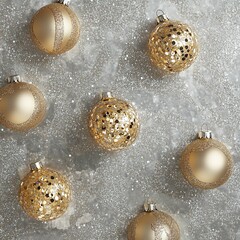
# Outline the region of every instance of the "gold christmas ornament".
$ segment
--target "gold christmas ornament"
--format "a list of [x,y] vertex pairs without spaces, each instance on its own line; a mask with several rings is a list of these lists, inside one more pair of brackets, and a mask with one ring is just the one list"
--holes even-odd
[[[150,36],[148,44],[150,57],[152,62],[158,67],[162,70],[166,72],[179,72],[184,70],[190,66],[194,61],[197,56],[198,52],[198,44],[197,37],[193,30],[186,24],[176,21],[169,20],[164,13],[159,9],[156,14],[158,15],[157,20],[158,24],[152,32]],[[162,13],[158,14],[160,10]]]
[[216,140],[212,139],[212,135],[211,131],[200,131],[198,135],[198,139],[189,144],[184,151],[181,158],[180,164],[180,168],[185,178],[192,186],[203,189],[210,189],[218,187],[223,184],[228,180],[231,175],[233,166],[233,161],[230,153],[224,144]]
[[141,213],[136,217],[135,217],[131,223],[128,228],[128,240],[179,240],[180,238],[180,231],[177,222],[169,215],[156,209],[156,205],[152,203],[148,203],[144,205],[144,209],[146,211]]
[[26,213],[31,217],[37,220],[44,221],[49,221],[55,219],[59,217],[65,213],[68,207],[70,202],[71,194],[70,186],[65,178],[59,173],[55,171],[42,167],[42,163],[38,162],[31,165],[31,172],[25,177],[21,183],[19,195],[19,200],[20,204]]
[[8,78],[8,84],[0,89],[0,124],[7,128],[18,131],[26,131],[39,125],[43,120],[45,116],[46,108],[46,104],[45,99],[41,91],[32,84],[21,82],[21,79],[19,75],[15,75]]
[[90,115],[89,124],[90,131],[93,137],[100,146],[107,150],[119,150],[129,146],[134,142],[137,137],[139,130],[139,124],[138,115],[136,111],[130,104],[125,101],[112,97],[110,92],[104,94],[101,100],[92,110]]
[[80,33],[80,26],[78,18],[74,12],[68,7],[70,0],[62,0],[57,3],[53,3],[43,7],[33,16],[30,26],[30,30],[31,36],[33,41],[39,49],[49,54],[58,55],[66,52],[73,48],[77,43],[79,39]]

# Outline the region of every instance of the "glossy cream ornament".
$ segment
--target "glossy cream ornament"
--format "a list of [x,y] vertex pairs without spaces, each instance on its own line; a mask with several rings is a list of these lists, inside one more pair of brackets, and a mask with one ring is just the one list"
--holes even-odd
[[181,158],[180,164],[180,168],[186,180],[193,186],[199,188],[206,189],[210,189],[218,187],[223,184],[228,180],[231,175],[233,166],[233,161],[230,153],[224,144],[214,139],[212,139],[212,135],[211,131],[200,131],[198,135],[198,139],[189,144],[184,151]]
[[180,238],[180,231],[177,222],[169,215],[163,212],[157,210],[156,205],[152,203],[147,203],[143,206],[145,211],[141,213],[136,217],[133,219],[128,228],[128,234],[127,232],[128,240],[179,240]]
[[90,131],[93,137],[99,145],[103,148],[107,150],[119,150],[129,146],[136,140],[139,130],[139,122],[138,115],[135,109],[128,103],[126,101],[115,98],[109,92],[103,94],[101,101],[97,103],[95,107],[92,110],[90,115],[89,124]]
[[42,221],[49,221],[57,218],[63,215],[66,211],[68,207],[70,202],[71,194],[70,186],[66,178],[59,173],[50,169],[46,168],[42,166],[41,162],[37,162],[31,165],[31,172],[22,180],[19,193],[19,200],[20,204],[26,213],[31,217],[37,220]]
[[161,10],[157,11],[157,20],[158,24],[155,28],[150,35],[148,45],[150,57],[151,61],[158,67],[165,72],[179,72],[184,70],[192,64],[196,58],[198,53],[198,44],[197,37],[194,31],[186,24],[176,21],[169,20],[165,14]]
[[79,39],[80,33],[80,26],[78,18],[76,14],[68,7],[70,1],[62,0],[61,1],[47,5],[40,9],[33,17],[30,26],[30,30],[31,36],[33,41],[39,49],[49,54],[58,55],[66,52],[73,48],[77,43]]
[[45,116],[46,110],[46,104],[45,99],[41,91],[36,87],[32,84],[21,82],[21,79],[19,75],[15,75],[8,78],[8,84],[0,89],[0,124],[7,128],[18,131],[26,131],[31,129],[35,127],[40,124],[43,120]]

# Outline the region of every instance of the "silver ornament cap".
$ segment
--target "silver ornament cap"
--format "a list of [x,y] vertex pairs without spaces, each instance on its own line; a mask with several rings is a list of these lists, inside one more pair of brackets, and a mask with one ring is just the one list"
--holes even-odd
[[33,171],[41,169],[43,166],[43,165],[39,160],[38,162],[32,163],[30,165],[31,171]]
[[198,138],[201,139],[211,139],[212,137],[212,132],[209,130],[205,131],[202,131],[198,132]]
[[22,82],[20,75],[16,74],[17,75],[13,75],[6,78],[8,79],[6,79],[8,83],[15,83]]
[[147,212],[152,212],[157,210],[156,204],[152,202],[148,202],[144,203],[144,211]]
[[108,91],[109,92],[102,92],[101,95],[101,99],[104,99],[113,98],[113,96],[112,92]]
[[58,2],[67,6],[70,4],[70,0],[59,0]]

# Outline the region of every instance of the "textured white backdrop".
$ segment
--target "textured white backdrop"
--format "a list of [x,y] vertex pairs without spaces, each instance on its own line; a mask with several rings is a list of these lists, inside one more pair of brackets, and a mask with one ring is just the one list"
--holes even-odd
[[[181,228],[182,240],[240,240],[240,164],[239,160],[240,142],[240,110],[239,106],[240,96],[239,68],[240,64],[239,52],[240,46],[240,0],[115,0],[72,0],[71,6],[81,19],[81,41],[70,53],[57,57],[51,57],[39,52],[32,44],[28,30],[28,24],[34,12],[52,1],[22,0],[1,0],[0,11],[0,83],[3,87],[7,75],[18,73],[27,81],[32,82],[43,91],[48,102],[48,112],[46,120],[37,129],[25,134],[12,132],[5,129],[0,130],[0,175],[1,179],[0,192],[0,240],[114,240],[126,240],[126,228],[131,218],[139,212],[145,199],[150,197],[159,203],[160,208],[175,217]],[[22,212],[17,199],[17,195],[20,179],[28,170],[28,164],[36,159],[44,159],[46,165],[63,173],[70,179],[74,195],[72,204],[67,214],[58,220],[45,224],[30,219]],[[204,122],[207,122],[217,138],[229,147],[235,162],[234,172],[227,184],[215,190],[203,191],[193,189],[184,181],[179,171],[178,164],[180,155],[185,146],[191,141]],[[155,13],[158,8],[163,9],[171,19],[182,20],[195,28],[198,34],[201,47],[200,54],[196,62],[191,68],[180,74],[161,78],[158,71],[152,66],[146,52],[146,45],[149,34],[155,25]],[[100,91],[112,90],[116,96],[134,103],[139,113],[141,121],[141,132],[137,142],[129,149],[113,153],[105,152],[95,146],[90,137],[87,126],[87,117],[90,109],[98,100]]]

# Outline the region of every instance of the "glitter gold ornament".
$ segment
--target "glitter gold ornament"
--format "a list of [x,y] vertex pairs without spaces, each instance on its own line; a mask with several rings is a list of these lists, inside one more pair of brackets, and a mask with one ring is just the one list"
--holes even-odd
[[140,213],[137,217],[135,217],[131,223],[128,228],[128,240],[179,240],[180,238],[180,231],[178,225],[174,219],[169,215],[156,209],[156,205],[152,203],[148,204],[144,205],[145,212]]
[[38,162],[31,165],[31,172],[27,175],[26,175],[21,184],[20,189],[19,196],[19,200],[20,204],[26,213],[31,217],[38,220],[43,221],[47,221],[55,219],[59,217],[65,213],[69,205],[71,196],[71,192],[70,187],[66,179],[59,173],[55,171],[42,167],[42,163]]
[[150,57],[153,63],[162,70],[166,72],[179,72],[184,70],[190,66],[194,61],[197,55],[198,51],[198,43],[196,35],[192,29],[186,24],[176,21],[169,20],[164,13],[160,14],[159,15],[157,11],[157,20],[158,24],[152,32],[150,36],[148,44]]
[[111,93],[107,92],[109,93],[105,93],[101,100],[92,110],[90,115],[89,124],[90,131],[92,135],[98,144],[105,149],[110,150],[119,150],[124,148],[132,144],[135,140],[138,134],[139,128],[139,123],[138,116],[136,111],[130,104],[125,101],[112,97]]
[[30,31],[33,41],[39,49],[49,54],[58,55],[66,52],[73,48],[79,40],[80,32],[80,26],[78,18],[74,12],[68,7],[70,0],[62,0],[57,3],[53,3],[43,7],[33,16],[30,26]]
[[199,138],[187,146],[182,155],[180,163],[180,168],[185,178],[192,186],[204,189],[210,189],[218,187],[223,184],[228,180],[231,175],[232,170],[233,166],[233,161],[230,153],[224,144],[216,140],[212,139],[212,135],[211,131],[200,131],[198,135]]
[[45,99],[41,91],[32,84],[21,82],[21,79],[19,75],[15,75],[8,78],[8,84],[0,89],[0,124],[7,128],[14,130],[21,131],[26,131],[31,129],[35,127],[41,123],[44,118],[46,110],[46,104]]

